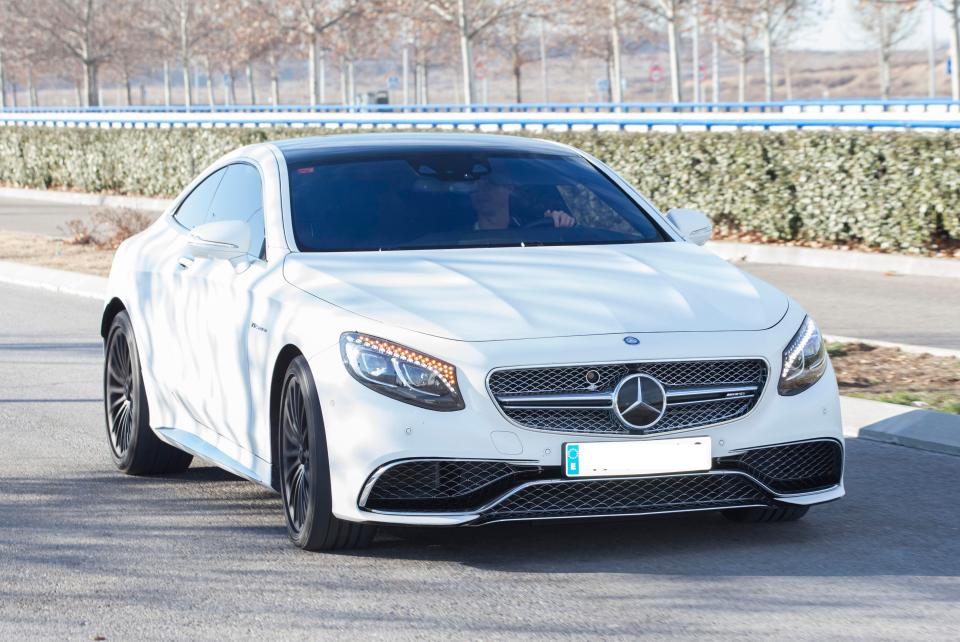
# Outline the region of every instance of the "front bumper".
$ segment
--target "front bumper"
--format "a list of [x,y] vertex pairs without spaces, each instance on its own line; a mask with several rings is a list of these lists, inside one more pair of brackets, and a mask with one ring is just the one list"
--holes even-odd
[[[388,337],[456,364],[466,409],[458,412],[436,412],[401,403],[362,386],[346,373],[336,346],[308,358],[320,396],[329,451],[333,514],[348,521],[425,525],[456,525],[515,519],[702,510],[748,505],[809,504],[831,501],[844,495],[842,476],[833,485],[803,490],[773,487],[746,470],[730,470],[728,459],[751,449],[816,440],[830,440],[843,446],[836,380],[831,368],[816,385],[799,395],[784,398],[776,393],[780,354],[804,316],[802,310],[792,310],[777,327],[764,332],[663,333],[637,347],[626,347],[621,338],[608,336],[498,342],[483,345],[392,334]],[[755,357],[765,359],[770,367],[768,383],[749,414],[729,422],[654,435],[575,434],[524,428],[506,418],[485,388],[488,374],[495,369],[520,364],[554,364],[561,353],[565,363],[617,362],[632,359],[724,358]],[[660,501],[619,506],[612,512],[569,510],[554,514],[505,512],[497,506],[537,494],[559,496],[587,487],[568,482],[559,475],[564,442],[643,440],[676,437],[710,437],[714,467],[707,475],[685,475],[695,491],[698,484],[715,485],[721,482],[743,490],[719,502]],[[477,503],[438,510],[411,510],[369,503],[370,479],[398,461],[427,460],[498,462],[540,472],[499,489],[500,495],[485,495]],[[585,482],[595,489],[616,486],[648,495],[647,477]],[[384,327],[355,327],[376,336],[387,335]],[[723,503],[733,496],[737,504]]]
[[648,476],[577,479],[563,478],[559,467],[532,466],[499,461],[425,459],[392,462],[375,471],[364,486],[359,499],[360,508],[373,514],[372,520],[384,517],[416,519],[426,517],[459,517],[464,523],[479,524],[501,521],[635,515],[751,507],[767,507],[785,503],[818,503],[842,496],[843,446],[833,439],[808,441],[755,449],[715,459],[710,472]]

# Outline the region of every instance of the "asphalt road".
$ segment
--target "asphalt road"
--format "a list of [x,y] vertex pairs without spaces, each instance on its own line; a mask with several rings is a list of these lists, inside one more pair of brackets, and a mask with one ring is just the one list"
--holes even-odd
[[44,234],[54,236],[66,236],[64,223],[72,219],[86,220],[94,208],[80,205],[50,203],[18,199],[0,198],[0,230]]
[[348,554],[306,554],[287,543],[278,496],[198,462],[185,474],[168,478],[130,478],[112,471],[103,427],[100,384],[101,346],[97,330],[100,305],[92,301],[0,284],[0,639],[149,639],[318,638],[437,638],[564,637],[752,639],[956,639],[960,624],[960,458],[856,440],[848,442],[847,498],[815,509],[799,524],[733,525],[712,514],[582,524],[564,523],[436,531],[387,531],[367,551]]
[[738,266],[778,287],[803,305],[827,334],[960,350],[960,279],[910,276],[888,276],[881,273],[742,263]]

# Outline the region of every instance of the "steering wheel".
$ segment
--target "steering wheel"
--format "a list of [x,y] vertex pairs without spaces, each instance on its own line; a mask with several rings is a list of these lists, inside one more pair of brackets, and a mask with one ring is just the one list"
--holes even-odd
[[556,227],[553,217],[544,217],[531,220],[521,226],[521,229],[531,229],[544,227],[548,227],[552,228]]

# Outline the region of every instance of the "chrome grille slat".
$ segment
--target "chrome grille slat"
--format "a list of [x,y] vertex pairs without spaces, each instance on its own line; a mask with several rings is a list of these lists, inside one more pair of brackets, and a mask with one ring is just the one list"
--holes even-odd
[[[610,397],[620,380],[631,373],[646,373],[656,378],[664,385],[668,398],[667,409],[659,422],[643,430],[641,434],[655,434],[716,424],[742,417],[754,407],[766,382],[767,366],[763,359],[726,359],[718,360],[642,362],[618,364],[589,364],[535,368],[514,368],[497,370],[491,373],[488,380],[489,390],[505,415],[519,425],[540,430],[575,433],[636,434],[623,426],[609,409],[601,407],[601,403],[565,403],[565,399],[587,399],[590,394],[598,400]],[[755,392],[736,397],[684,401],[683,396],[695,395],[698,389],[714,391],[738,386],[752,388]],[[586,373],[594,369],[600,375],[596,385],[588,383]],[[520,403],[526,397],[537,399],[537,404]],[[549,397],[555,397],[556,404],[550,404]],[[670,402],[671,394],[676,401]]]

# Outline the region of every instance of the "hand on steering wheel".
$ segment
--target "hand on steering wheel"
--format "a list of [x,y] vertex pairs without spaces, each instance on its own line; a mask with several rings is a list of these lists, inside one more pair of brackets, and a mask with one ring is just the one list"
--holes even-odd
[[542,219],[535,219],[522,226],[527,229],[532,228],[546,227],[563,228],[569,228],[576,225],[576,219],[565,212],[558,210],[547,210]]

